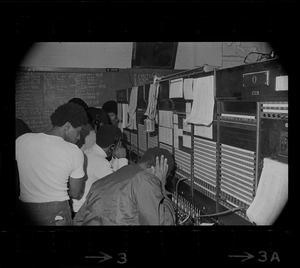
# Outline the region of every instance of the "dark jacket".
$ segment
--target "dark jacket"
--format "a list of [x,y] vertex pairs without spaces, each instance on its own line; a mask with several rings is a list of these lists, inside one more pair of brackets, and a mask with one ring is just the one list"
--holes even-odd
[[175,225],[175,215],[172,203],[168,197],[163,195],[161,182],[156,176],[141,168],[140,165],[132,164],[123,167],[115,172],[93,183],[85,202],[77,213],[74,219],[74,225]]

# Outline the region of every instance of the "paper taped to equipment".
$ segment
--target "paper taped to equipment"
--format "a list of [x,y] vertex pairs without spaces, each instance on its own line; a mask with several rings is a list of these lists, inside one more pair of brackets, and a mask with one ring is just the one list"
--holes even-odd
[[264,158],[264,164],[256,195],[253,201],[248,209],[247,208],[246,214],[249,219],[257,225],[272,225],[276,220],[280,214],[287,202],[288,198],[288,164],[286,164],[273,160],[269,158]]

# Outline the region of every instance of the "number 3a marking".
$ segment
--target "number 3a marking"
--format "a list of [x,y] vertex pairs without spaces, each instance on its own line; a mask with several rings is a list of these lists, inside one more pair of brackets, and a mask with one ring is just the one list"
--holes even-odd
[[119,253],[118,256],[121,255],[120,257],[121,261],[117,261],[117,263],[121,264],[125,264],[127,261],[126,254],[124,253]]

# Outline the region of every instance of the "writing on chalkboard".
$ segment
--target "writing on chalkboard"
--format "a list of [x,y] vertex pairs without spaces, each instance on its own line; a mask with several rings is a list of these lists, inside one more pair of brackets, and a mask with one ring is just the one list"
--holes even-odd
[[119,68],[106,68],[106,72],[119,72]]
[[109,82],[103,73],[98,73],[94,72],[90,73],[70,72],[49,72],[27,71],[19,71],[16,76],[16,93],[15,98],[16,108],[16,117],[24,120],[32,130],[34,132],[41,132],[47,130],[51,125],[50,117],[51,115],[57,107],[67,102],[71,99],[75,97],[83,99],[90,107],[98,107],[102,105],[105,100],[114,99],[114,92],[108,88]]
[[57,107],[67,102],[73,98],[81,98],[91,107],[101,107],[106,101],[116,99],[115,91],[118,89],[130,88],[136,86],[153,83],[155,74],[157,73],[162,75],[174,72],[174,70],[136,70],[136,72],[120,71],[116,72],[115,68],[102,69],[81,69],[81,70],[70,68],[54,68],[54,70],[43,70],[26,68],[19,70],[16,74],[16,79],[15,83],[16,91],[15,99],[16,103],[16,117],[24,120],[34,132],[42,132],[51,127],[50,116]]
[[134,80],[135,86],[139,86],[145,84],[149,84],[153,83],[154,79],[154,75],[156,74],[153,73],[134,73]]

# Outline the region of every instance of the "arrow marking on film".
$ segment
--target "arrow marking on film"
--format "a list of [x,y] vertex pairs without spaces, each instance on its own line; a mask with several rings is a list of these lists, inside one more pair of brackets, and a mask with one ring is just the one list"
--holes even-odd
[[229,255],[229,257],[234,257],[243,258],[245,259],[241,260],[241,262],[246,261],[254,257],[255,256],[247,252],[243,252],[247,255]]
[[99,263],[105,261],[112,258],[113,257],[105,253],[101,252],[98,252],[103,255],[101,256],[85,256],[85,258],[102,259],[97,262]]

